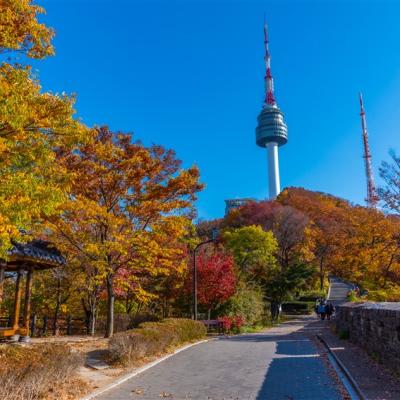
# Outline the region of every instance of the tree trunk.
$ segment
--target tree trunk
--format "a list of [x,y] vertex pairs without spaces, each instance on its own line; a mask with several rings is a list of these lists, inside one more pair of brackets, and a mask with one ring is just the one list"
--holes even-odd
[[114,326],[114,306],[115,296],[113,288],[113,275],[111,274],[107,274],[106,280],[107,292],[107,320],[105,338],[109,338],[113,336]]
[[169,305],[167,297],[163,297],[162,304],[162,312],[163,318],[169,318]]
[[58,334],[57,333],[57,329],[59,314],[59,312],[61,304],[61,278],[58,278],[57,289],[56,306],[54,314],[53,326],[52,333],[54,335]]
[[90,312],[87,306],[86,305],[85,300],[82,296],[81,300],[81,304],[83,308],[85,315],[85,324],[87,332],[87,334],[89,334],[90,328],[89,329],[90,323]]
[[272,300],[271,303],[270,308],[271,306],[271,318],[272,322],[277,322],[279,318],[280,314],[281,306],[281,302],[274,300]]
[[210,320],[211,320],[211,308],[208,309],[207,319]]
[[86,293],[85,297],[81,297],[81,301],[85,314],[85,322],[88,335],[94,336],[96,328],[97,315],[98,287],[96,287]]
[[95,332],[96,322],[96,318],[97,306],[95,301],[91,306],[90,308],[89,323],[89,334],[92,336],[94,336]]

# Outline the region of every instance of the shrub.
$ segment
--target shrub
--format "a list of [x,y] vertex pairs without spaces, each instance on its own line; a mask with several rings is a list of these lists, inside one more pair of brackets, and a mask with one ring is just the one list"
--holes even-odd
[[47,398],[47,394],[54,390],[54,384],[60,385],[66,382],[83,363],[83,357],[78,353],[71,350],[68,346],[60,344],[40,344],[25,346],[7,344],[0,347],[0,399],[15,400],[33,400]]
[[232,332],[236,333],[240,332],[240,328],[244,325],[245,321],[244,317],[242,316],[224,316],[217,319],[221,322],[222,322],[223,327],[225,332]]
[[248,287],[244,282],[239,282],[236,293],[223,305],[219,311],[220,315],[229,316],[235,316],[239,315],[244,317],[246,326],[253,326],[262,323],[265,305],[263,299],[263,295],[261,289]]
[[385,302],[385,301],[392,302],[399,302],[400,300],[400,286],[394,285],[388,285],[388,287],[384,289],[373,290],[369,290],[367,296],[368,300],[372,301]]
[[222,324],[224,331],[228,332],[230,331],[232,327],[233,321],[232,317],[226,316],[222,316],[224,317],[219,317],[218,319]]
[[109,346],[111,361],[127,365],[133,364],[144,357],[153,356],[166,351],[173,346],[187,342],[203,338],[206,333],[206,329],[203,323],[187,319],[166,319],[160,322],[145,322],[139,325],[139,328],[115,334],[110,341]]
[[351,302],[355,302],[359,301],[359,298],[356,292],[357,291],[352,290],[348,292],[347,297],[347,301]]

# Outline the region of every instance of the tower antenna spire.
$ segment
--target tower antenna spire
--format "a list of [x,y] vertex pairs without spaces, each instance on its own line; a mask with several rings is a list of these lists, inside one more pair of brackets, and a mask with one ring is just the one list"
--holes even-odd
[[274,94],[274,87],[273,78],[271,72],[271,59],[269,49],[268,31],[268,27],[265,18],[265,13],[264,15],[264,35],[265,57],[265,63],[266,67],[265,78],[265,102],[264,100],[265,105],[274,106],[276,105],[276,102]]
[[362,131],[363,144],[364,154],[363,156],[365,164],[365,169],[367,184],[367,195],[366,202],[368,207],[375,208],[378,200],[377,196],[372,167],[372,158],[369,146],[369,141],[367,128],[366,121],[366,116],[364,108],[363,101],[362,93],[360,91],[359,96],[360,108],[360,112]]

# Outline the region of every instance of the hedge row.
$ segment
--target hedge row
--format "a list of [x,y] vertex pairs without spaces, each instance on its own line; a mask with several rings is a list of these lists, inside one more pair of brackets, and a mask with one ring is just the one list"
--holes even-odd
[[125,365],[130,365],[145,357],[153,356],[164,352],[174,346],[187,342],[200,339],[204,337],[206,333],[206,329],[203,323],[187,319],[166,319],[160,322],[147,322],[140,324],[138,328],[115,334],[110,341],[109,346],[111,361]]

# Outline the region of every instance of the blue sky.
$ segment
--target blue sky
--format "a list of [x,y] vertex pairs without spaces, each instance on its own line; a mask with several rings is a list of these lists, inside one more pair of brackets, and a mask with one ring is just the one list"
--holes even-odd
[[398,110],[400,93],[400,2],[390,1],[209,1],[61,0],[36,0],[48,10],[43,20],[56,29],[56,56],[35,64],[44,89],[59,92],[76,93],[78,115],[89,125],[108,124],[111,129],[131,132],[146,144],[157,143],[175,150],[186,166],[198,164],[206,189],[199,195],[198,206],[200,218],[222,217],[225,198],[248,197],[265,198],[267,194],[267,164],[265,151],[255,145],[256,118],[261,109],[263,96],[263,16],[265,11],[270,33],[270,46],[277,101],[285,115],[289,131],[289,143],[280,149],[281,186],[298,186],[331,193],[358,203],[364,202],[366,189],[363,161],[358,99],[358,90],[363,91],[375,174],[381,161],[387,158],[390,147],[400,152],[400,115]]

